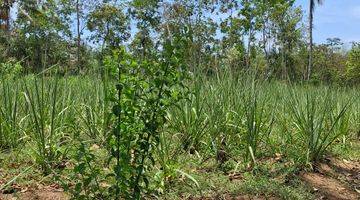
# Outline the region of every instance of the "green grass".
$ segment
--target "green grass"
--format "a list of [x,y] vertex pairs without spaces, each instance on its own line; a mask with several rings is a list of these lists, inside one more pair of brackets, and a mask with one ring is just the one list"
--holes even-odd
[[[164,199],[178,199],[200,197],[220,198],[241,197],[248,195],[255,196],[268,197],[266,198],[274,197],[282,199],[315,199],[308,187],[293,175],[297,169],[289,167],[284,163],[273,163],[266,161],[261,162],[261,166],[256,167],[253,171],[248,170],[245,165],[238,166],[238,171],[241,176],[236,179],[230,180],[229,177],[234,171],[225,172],[220,170],[216,170],[216,161],[213,159],[199,165],[196,156],[190,157],[187,156],[179,159],[183,162],[182,168],[194,178],[199,183],[199,188],[190,180],[185,177],[181,177],[175,180],[172,186],[169,186],[165,194],[159,196]],[[228,165],[232,165],[230,162]]]
[[[251,78],[237,78],[228,73],[221,73],[214,77],[196,76],[187,84],[192,94],[185,100],[168,111],[166,127],[161,131],[160,144],[154,157],[155,167],[148,172],[153,177],[150,181],[151,194],[163,199],[181,199],[186,197],[215,196],[259,195],[267,197],[275,196],[281,199],[315,199],[309,190],[299,179],[290,175],[304,168],[310,162],[320,160],[325,155],[332,154],[345,159],[357,159],[360,146],[357,142],[360,130],[360,92],[355,88],[340,88],[325,86],[289,85],[278,82],[264,82]],[[36,81],[34,75],[10,80],[0,80],[0,173],[6,175],[0,177],[9,181],[16,177],[15,183],[26,185],[38,182],[46,184],[54,181],[53,176],[58,175],[71,182],[69,171],[58,168],[63,163],[68,163],[69,168],[78,162],[80,140],[88,148],[99,148],[100,153],[93,163],[95,169],[106,169],[107,161],[103,159],[107,149],[106,143],[114,120],[110,113],[112,105],[107,97],[111,82],[105,82],[95,77],[45,77]],[[240,172],[242,179],[230,181],[228,174]],[[279,155],[283,158],[281,162],[272,163],[267,161]],[[18,167],[12,168],[15,163]]]
[[302,93],[292,92],[289,103],[290,111],[291,109],[292,120],[298,132],[300,143],[304,149],[303,151],[307,152],[306,159],[309,162],[315,162],[321,159],[328,147],[342,136],[346,137],[349,131],[349,120],[347,114],[349,106],[350,100],[342,99],[342,103],[336,96],[332,95],[331,89],[324,89],[324,91],[309,93]]

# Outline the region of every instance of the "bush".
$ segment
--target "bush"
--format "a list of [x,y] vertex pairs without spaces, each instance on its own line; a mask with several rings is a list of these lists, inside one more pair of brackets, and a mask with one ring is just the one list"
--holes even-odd
[[296,130],[299,136],[298,142],[299,141],[303,151],[302,155],[306,162],[316,162],[321,160],[327,149],[338,139],[348,133],[348,112],[349,105],[347,104],[339,103],[337,98],[328,90],[324,92],[304,93],[293,92],[289,102],[289,106],[292,120]]
[[23,68],[20,62],[16,62],[12,60],[9,61],[5,63],[0,63],[0,77],[5,79],[14,78],[21,74],[23,70]]
[[352,48],[348,56],[348,60],[346,64],[347,71],[346,72],[347,78],[350,84],[359,84],[360,82],[360,43],[354,43]]
[[[154,152],[159,145],[160,141],[160,132],[163,128],[166,121],[166,110],[182,99],[184,95],[182,83],[185,77],[186,71],[182,69],[179,61],[176,56],[176,50],[171,44],[165,43],[165,53],[160,55],[158,59],[138,61],[128,54],[122,49],[115,51],[112,57],[105,58],[105,68],[113,78],[118,78],[118,82],[111,92],[110,98],[113,103],[112,113],[116,121],[112,126],[112,134],[108,136],[106,146],[108,151],[107,160],[108,171],[99,170],[99,173],[92,173],[91,165],[87,163],[94,162],[96,158],[83,148],[79,150],[81,156],[74,169],[75,176],[83,177],[83,179],[79,180],[75,188],[75,192],[68,188],[72,194],[87,194],[84,198],[91,198],[99,195],[108,199],[116,199],[120,198],[131,199],[141,199],[142,196],[147,193],[152,183],[148,173],[155,164]],[[102,180],[108,186],[101,192],[99,192],[99,186],[89,183],[96,183],[99,174],[105,174],[106,180]],[[90,185],[95,186],[91,190],[87,190]],[[87,162],[83,162],[85,158]]]

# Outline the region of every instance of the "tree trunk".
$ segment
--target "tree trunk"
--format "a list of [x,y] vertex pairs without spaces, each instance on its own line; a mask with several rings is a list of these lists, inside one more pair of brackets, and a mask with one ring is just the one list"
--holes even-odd
[[248,47],[247,58],[246,65],[247,69],[250,69],[251,63],[251,47],[252,49],[251,45],[253,34],[252,27],[250,26],[249,34],[248,43]]
[[262,32],[263,42],[263,49],[265,56],[266,63],[265,72],[264,76],[267,81],[270,77],[271,70],[270,67],[271,67],[270,64],[269,54],[267,50],[267,45],[268,45],[267,41],[268,39],[266,30],[267,28],[268,17],[267,20],[263,20],[263,28]]
[[79,0],[77,0],[76,3],[77,20],[77,62],[78,72],[80,72],[81,68],[81,62],[80,64],[81,56],[80,58],[81,54],[80,56],[81,41],[80,24],[80,15]]
[[308,62],[307,79],[308,80],[310,80],[311,76],[313,60],[313,26],[313,16],[314,4],[314,0],[310,0],[309,18],[309,49]]
[[34,67],[35,67],[34,71],[40,72],[38,71],[44,70],[42,69],[43,67],[42,56],[42,52],[41,48],[42,48],[41,42],[42,42],[38,35],[35,35],[35,44],[36,42],[35,50],[35,54]]
[[8,13],[6,13],[8,17],[6,20],[6,31],[9,35],[10,33],[10,6],[9,2],[6,2],[6,12]]
[[4,0],[1,4],[0,2],[0,22],[1,20],[0,27],[0,31],[1,29],[5,31],[9,34],[10,32],[10,2],[8,0]]
[[283,42],[282,47],[282,55],[281,53],[282,57],[281,55],[282,59],[282,79],[287,81],[288,79],[287,63],[287,61],[286,54],[287,54],[285,45]]

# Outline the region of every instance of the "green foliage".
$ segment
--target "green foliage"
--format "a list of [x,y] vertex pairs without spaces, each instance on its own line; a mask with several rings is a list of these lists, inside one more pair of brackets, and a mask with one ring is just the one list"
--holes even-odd
[[[254,81],[252,75],[245,74],[252,78],[246,79],[232,77],[229,72],[225,72],[215,79],[208,79],[198,76],[192,85],[193,94],[191,95],[189,100],[181,103],[178,108],[171,109],[168,114],[169,124],[169,129],[171,133],[175,134],[180,146],[176,146],[176,153],[182,149],[192,154],[203,153],[207,154],[209,153],[217,155],[218,162],[222,163],[227,160],[234,154],[240,153],[246,162],[251,161],[259,155],[264,145],[269,145],[268,142],[274,121],[274,117],[271,112],[273,108],[270,105],[271,96],[269,91],[264,88],[261,82]],[[221,154],[224,154],[222,158]]]
[[342,46],[343,44],[339,38],[328,38],[326,44],[322,44],[314,47],[313,57],[314,63],[313,75],[312,81],[316,83],[322,82],[325,83],[332,83],[344,81],[347,76],[345,72],[346,72],[346,63],[347,57],[343,51],[342,53]]
[[102,48],[108,47],[111,49],[118,47],[121,43],[129,38],[129,33],[127,32],[128,28],[128,20],[126,16],[122,11],[122,8],[117,6],[118,5],[113,5],[109,3],[105,3],[97,6],[96,9],[91,12],[89,16],[89,20],[87,22],[87,26],[90,31],[96,33],[91,36],[92,40],[96,43],[100,44]]
[[200,87],[196,87],[192,95],[190,95],[188,100],[180,102],[178,106],[173,108],[172,110],[168,111],[168,116],[167,116],[169,123],[169,128],[174,134],[178,134],[181,142],[178,150],[190,151],[192,152],[200,150],[204,137],[207,133],[209,122],[205,112],[205,98],[201,96],[200,91]]
[[[129,199],[156,198],[170,191],[175,184],[186,185],[198,193],[202,187],[215,187],[209,180],[201,181],[195,174],[205,171],[235,173],[241,168],[251,171],[245,174],[245,184],[240,188],[248,193],[263,193],[271,196],[278,187],[283,191],[276,195],[282,198],[301,199],[302,195],[273,179],[269,168],[263,165],[263,160],[275,156],[286,160],[286,170],[297,170],[305,163],[319,161],[328,151],[351,148],[349,141],[360,134],[359,93],[354,89],[343,88],[339,89],[321,86],[293,85],[268,81],[278,79],[295,82],[305,79],[308,54],[303,21],[303,11],[291,0],[193,1],[189,0],[175,1],[147,0],[114,1],[24,0],[11,7],[17,15],[10,22],[10,30],[0,32],[0,149],[11,151],[25,145],[32,147],[26,153],[43,174],[57,173],[58,180],[73,199]],[[356,43],[348,53],[342,51],[340,38],[332,38],[325,44],[314,45],[312,78],[310,83],[348,83],[352,85],[360,83],[360,47]],[[256,179],[263,171],[271,180],[264,178]],[[228,177],[223,176],[221,182],[227,184]],[[75,33],[72,29],[75,22],[78,26]],[[25,76],[35,72],[40,74]],[[193,73],[188,77],[188,71]]]
[[[166,110],[177,102],[183,98],[183,84],[185,71],[180,64],[176,57],[176,50],[171,43],[166,43],[164,52],[158,60],[146,60],[138,61],[133,58],[122,49],[115,51],[113,57],[107,57],[105,60],[106,68],[113,69],[112,75],[114,76],[116,70],[119,79],[116,85],[113,100],[114,104],[112,111],[117,120],[113,127],[113,132],[107,140],[109,149],[107,163],[110,171],[105,173],[108,178],[105,180],[109,185],[106,195],[110,198],[127,198],[140,199],[148,190],[150,181],[148,172],[155,163],[154,152],[160,141],[160,131],[163,127],[165,123]],[[76,192],[86,192],[87,183],[94,181],[97,176],[90,174],[82,174],[84,171],[73,171],[85,177],[79,185]]]
[[[171,106],[182,98],[182,83],[185,78],[181,68],[181,64],[176,56],[176,50],[169,40],[165,45],[163,60],[155,61],[146,61],[138,62],[126,59],[120,63],[119,70],[119,85],[117,86],[118,94],[117,105],[114,106],[113,113],[117,116],[119,120],[114,130],[114,139],[109,142],[114,144],[112,152],[114,152],[110,158],[117,158],[116,169],[121,169],[126,160],[133,160],[133,163],[128,163],[131,171],[128,178],[118,170],[114,170],[117,183],[116,194],[127,194],[127,192],[132,191],[131,197],[137,199],[141,197],[148,187],[149,181],[146,172],[154,165],[153,150],[159,145],[160,137],[159,131],[164,127],[166,110]],[[124,187],[119,187],[119,183],[123,183],[124,179],[130,181],[130,190],[120,191]],[[135,152],[127,151],[125,154],[121,152],[125,149],[131,149]]]
[[[61,177],[56,178],[61,184],[66,191],[70,192],[72,199],[83,199],[81,200],[90,199],[108,199],[109,197],[105,191],[106,187],[104,180],[105,174],[102,173],[103,171],[97,163],[98,161],[95,156],[99,156],[96,151],[98,150],[94,144],[95,149],[88,146],[90,145],[83,143],[85,142],[80,141],[75,152],[74,161],[76,165],[69,174],[68,177],[71,180],[65,180]],[[75,185],[73,187],[69,186],[69,182]]]
[[66,49],[66,38],[70,36],[70,13],[67,12],[69,4],[69,1],[64,0],[60,3],[57,1],[44,1],[26,0],[18,3],[19,13],[16,22],[16,27],[18,28],[13,38],[16,38],[16,42],[12,44],[12,50],[16,51],[11,53],[20,60],[24,59],[25,63],[29,64],[35,71],[37,71],[58,63],[64,63],[67,56],[63,49]]
[[11,85],[8,83],[4,83],[0,85],[2,86],[0,102],[1,106],[0,107],[0,149],[3,149],[15,147],[19,144],[23,134],[21,127],[21,123],[22,119],[20,118],[19,107],[19,102],[21,102],[20,98],[19,87],[20,87],[18,83]]
[[[287,85],[279,82],[266,82],[254,80],[254,76],[246,73],[236,78],[230,71],[217,73],[216,77],[194,74],[193,79],[187,80],[176,59],[169,63],[171,59],[145,60],[137,60],[122,49],[115,52],[107,64],[115,68],[120,66],[121,77],[120,82],[113,79],[103,80],[92,77],[43,77],[25,76],[10,81],[0,80],[1,89],[0,102],[0,149],[14,152],[19,147],[26,146],[21,153],[25,160],[33,159],[34,171],[56,174],[60,183],[74,199],[107,199],[157,196],[161,198],[174,191],[180,195],[181,191],[180,186],[191,188],[192,193],[200,195],[214,187],[212,181],[219,180],[207,177],[217,174],[247,171],[256,178],[261,172],[272,178],[283,175],[283,171],[273,174],[271,166],[264,166],[264,160],[280,157],[285,170],[299,170],[306,161],[316,162],[329,152],[352,152],[357,147],[350,143],[357,135],[359,130],[358,93],[357,89],[329,88],[322,86]],[[267,190],[265,179],[256,179],[247,187],[242,187],[241,191],[248,191],[255,188],[270,195],[274,193],[276,187]],[[272,184],[287,188],[280,196],[301,195],[294,192],[298,186],[292,186],[275,180]],[[157,106],[159,87],[163,84],[163,93]],[[222,182],[238,190],[238,180],[232,183]],[[170,66],[171,75],[165,76],[166,66]],[[188,91],[192,91],[187,99],[183,99]],[[116,95],[121,88],[120,100]],[[224,180],[229,180],[228,176],[222,175]],[[351,98],[352,104],[347,104]],[[255,161],[255,165],[248,164]],[[165,52],[158,56],[164,56]]]
[[288,105],[291,110],[292,119],[296,129],[300,133],[299,138],[300,144],[303,149],[303,159],[307,162],[316,162],[321,160],[329,146],[339,138],[348,134],[348,118],[347,113],[349,106],[345,101],[345,105],[338,104],[336,97],[332,96],[330,90],[326,90],[325,92],[300,94],[293,91]]
[[348,60],[346,64],[346,67],[347,71],[346,71],[349,82],[353,84],[358,83],[360,82],[360,44],[358,44],[354,43],[352,48],[348,55]]
[[[295,4],[294,0],[254,1],[243,0],[237,1],[167,1],[151,0],[145,1],[135,0],[120,2],[103,0],[99,1],[81,0],[76,1],[64,0],[46,0],[42,1],[26,0],[11,7],[13,13],[19,13],[10,21],[10,31],[0,35],[0,62],[6,62],[11,58],[21,62],[27,72],[39,72],[49,67],[57,69],[60,75],[80,73],[102,73],[103,62],[105,56],[111,56],[113,50],[124,44],[136,59],[156,59],[157,51],[162,49],[162,41],[168,37],[181,38],[187,42],[182,43],[182,61],[193,71],[203,71],[210,75],[223,68],[230,67],[235,71],[254,69],[261,73],[261,77],[267,79],[273,78],[295,82],[303,80],[307,77],[308,56],[304,20],[304,11]],[[356,72],[353,58],[348,58],[338,49],[341,42],[338,38],[333,38],[324,44],[314,45],[313,50],[312,84],[321,82],[343,84],[345,80],[349,80],[348,84],[356,84]],[[314,8],[316,1],[311,1]],[[71,28],[76,23],[76,30]],[[219,24],[216,19],[221,19]]]
[[244,125],[245,125],[244,129],[246,130],[244,134],[244,140],[247,148],[246,153],[246,158],[248,161],[251,157],[255,163],[255,157],[257,156],[257,152],[259,148],[260,142],[266,141],[265,139],[269,138],[274,120],[271,107],[269,108],[267,104],[268,100],[268,93],[261,97],[259,91],[256,87],[257,82],[254,81],[250,87],[248,92],[245,97],[244,102],[244,108],[245,120]]
[[5,63],[0,63],[0,78],[5,79],[13,79],[17,77],[23,72],[23,68],[20,62],[10,61],[9,61]]
[[268,177],[261,177],[261,178],[246,174],[246,178],[245,183],[243,183],[240,187],[245,191],[250,194],[252,194],[256,195],[261,193],[262,194],[268,195],[270,196],[275,195],[279,197],[281,199],[296,199],[300,200],[307,199],[313,199],[313,196],[305,192],[306,191],[304,187],[305,186],[301,186],[295,190],[288,186],[285,186],[279,183],[273,179],[269,179]]
[[57,165],[62,155],[60,147],[61,140],[65,141],[65,137],[63,135],[63,131],[66,126],[67,125],[62,123],[67,109],[71,104],[67,99],[60,99],[60,93],[58,79],[45,83],[44,77],[41,77],[39,81],[35,76],[33,84],[34,88],[25,83],[25,92],[24,93],[27,105],[29,118],[31,125],[28,127],[31,134],[29,136],[35,144],[35,147],[33,153],[35,160],[45,174],[49,174],[52,168]]

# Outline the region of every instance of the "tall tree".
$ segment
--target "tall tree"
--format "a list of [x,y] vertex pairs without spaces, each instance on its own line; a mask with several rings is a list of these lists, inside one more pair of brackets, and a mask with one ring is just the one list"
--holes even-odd
[[352,48],[348,54],[348,59],[346,65],[346,76],[348,80],[349,83],[354,84],[359,84],[360,82],[360,43],[358,42],[354,42],[352,46]]
[[66,0],[61,0],[61,5],[59,0],[48,0],[44,1],[30,0],[24,0],[17,2],[18,14],[16,21],[17,37],[23,42],[22,47],[24,54],[20,56],[29,64],[37,70],[39,70],[52,65],[64,63],[65,60],[68,60],[69,56],[64,53],[64,49],[66,49],[66,42],[70,37],[70,15],[68,7],[70,1]]
[[161,26],[163,30],[160,37],[164,39],[169,37],[176,38],[180,38],[184,40],[182,54],[184,60],[191,70],[199,70],[201,66],[207,66],[206,62],[210,61],[208,51],[206,51],[214,46],[217,25],[211,17],[211,15],[206,17],[205,13],[211,13],[214,4],[209,1],[196,0],[196,1],[187,0],[168,2],[164,4],[164,14]]
[[125,41],[129,39],[130,35],[128,31],[130,29],[129,22],[129,18],[123,11],[124,7],[115,3],[106,3],[106,2],[99,5],[89,14],[89,18],[87,22],[87,27],[92,33],[91,38],[93,42],[101,45],[102,50],[106,49],[110,50],[115,48],[122,44]]
[[318,4],[322,4],[323,0],[310,0],[309,9],[309,52],[308,65],[307,76],[307,80],[310,80],[313,61],[312,62],[313,44],[313,17],[315,8],[315,4],[318,3]]
[[11,8],[14,1],[12,0],[0,0],[0,30],[6,30],[4,31],[9,32],[10,30],[10,8]]
[[77,71],[79,72],[84,68],[86,61],[86,55],[84,55],[84,51],[86,50],[82,37],[85,29],[86,29],[86,22],[92,7],[94,7],[97,2],[93,0],[72,0],[71,9],[71,10],[74,14],[74,21],[73,23],[75,26],[74,34],[75,36],[74,40],[76,44],[76,59]]
[[77,59],[78,71],[80,71],[80,52],[81,42],[81,38],[80,21],[81,16],[80,5],[81,7],[79,0],[76,0],[76,18],[77,24],[76,22],[77,32]]
[[281,70],[278,71],[281,78],[286,79],[294,80],[295,78],[296,71],[293,65],[293,58],[292,54],[294,53],[300,42],[301,38],[301,25],[302,13],[300,7],[294,7],[294,0],[279,0],[279,3],[274,6],[275,10],[271,13],[270,20],[272,21],[274,30],[272,30],[273,35],[274,34],[276,46],[279,58],[278,59]]
[[10,44],[11,42],[11,37],[10,33],[11,29],[10,24],[10,11],[12,7],[14,1],[12,0],[0,0],[0,53],[0,62],[4,62],[5,60],[9,60],[10,56],[9,55],[9,51],[12,49]]
[[151,57],[156,47],[155,43],[156,43],[154,36],[157,30],[159,30],[159,26],[161,22],[161,18],[160,7],[161,0],[150,0],[146,1],[140,0],[133,0],[129,5],[132,18],[136,24],[138,31],[135,35],[129,47],[134,55],[142,59]]

